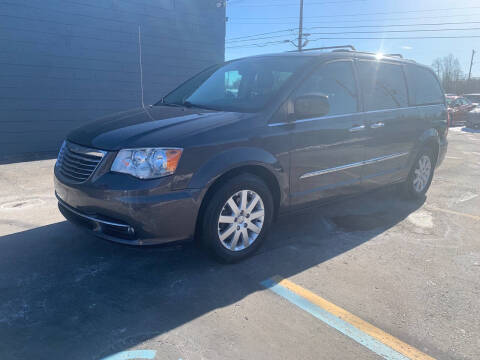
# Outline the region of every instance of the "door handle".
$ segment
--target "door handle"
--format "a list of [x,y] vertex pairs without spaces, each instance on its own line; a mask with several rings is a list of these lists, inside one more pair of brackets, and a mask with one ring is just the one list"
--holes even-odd
[[382,122],[377,122],[375,123],[370,125],[370,128],[374,129],[384,127],[385,124]]
[[349,131],[353,133],[353,132],[357,132],[365,130],[365,125],[358,125],[360,126],[355,126],[349,129]]

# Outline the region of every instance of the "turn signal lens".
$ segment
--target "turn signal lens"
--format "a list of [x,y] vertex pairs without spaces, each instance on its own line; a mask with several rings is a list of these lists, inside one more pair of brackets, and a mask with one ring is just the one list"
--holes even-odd
[[168,150],[166,151],[167,163],[166,170],[169,172],[175,172],[181,157],[183,150],[181,149],[171,149],[173,150]]

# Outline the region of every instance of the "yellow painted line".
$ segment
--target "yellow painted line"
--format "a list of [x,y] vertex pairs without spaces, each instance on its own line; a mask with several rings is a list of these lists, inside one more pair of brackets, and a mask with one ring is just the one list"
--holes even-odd
[[410,359],[414,359],[423,360],[427,359],[434,360],[433,358],[410,345],[389,334],[365,321],[342,308],[298,285],[288,280],[275,275],[271,280],[281,286],[293,292],[337,317],[353,326],[406,357]]
[[480,221],[480,216],[470,214],[466,213],[459,212],[447,209],[440,208],[428,205],[428,206],[425,207],[431,210],[442,212],[455,215],[471,218],[475,220]]

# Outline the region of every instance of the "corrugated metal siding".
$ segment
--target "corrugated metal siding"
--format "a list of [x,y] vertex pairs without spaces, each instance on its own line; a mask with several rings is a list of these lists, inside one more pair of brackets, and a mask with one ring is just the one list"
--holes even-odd
[[218,0],[0,0],[0,158],[19,153],[38,153],[55,151],[68,131],[102,115],[139,106],[141,102],[138,42],[138,26],[141,25],[145,100],[146,104],[152,103],[185,79],[212,64],[222,62],[224,58],[225,19],[225,9],[215,7]]

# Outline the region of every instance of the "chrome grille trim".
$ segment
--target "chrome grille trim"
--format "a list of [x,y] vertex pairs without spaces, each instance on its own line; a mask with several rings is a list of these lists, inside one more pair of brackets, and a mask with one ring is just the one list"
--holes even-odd
[[85,147],[66,141],[60,150],[56,165],[60,173],[68,180],[75,183],[82,183],[89,179],[103,159],[106,153],[105,151]]

